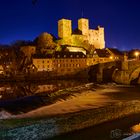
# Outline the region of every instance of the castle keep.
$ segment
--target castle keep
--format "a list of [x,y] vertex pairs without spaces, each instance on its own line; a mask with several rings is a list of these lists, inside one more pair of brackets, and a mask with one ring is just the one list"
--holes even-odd
[[59,38],[58,43],[61,45],[66,45],[79,47],[83,47],[88,50],[88,48],[89,46],[96,49],[101,49],[105,48],[104,32],[104,28],[99,26],[98,27],[97,29],[89,29],[89,23],[88,19],[82,18],[78,20],[78,28],[76,30],[72,31],[72,21],[67,19],[62,19],[58,21],[58,36]]

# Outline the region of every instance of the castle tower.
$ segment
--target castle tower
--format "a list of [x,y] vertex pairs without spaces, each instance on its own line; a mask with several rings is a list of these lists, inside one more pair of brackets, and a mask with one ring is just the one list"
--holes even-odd
[[72,25],[71,20],[63,19],[62,19],[58,21],[58,37],[61,38],[66,38],[71,36],[72,32]]
[[89,31],[89,23],[88,19],[82,18],[78,20],[78,29],[82,31],[82,35],[88,35]]
[[100,43],[100,44],[99,48],[102,49],[106,48],[105,47],[105,43],[104,34],[104,28],[99,26],[98,27],[98,31],[99,31],[98,35],[98,39]]

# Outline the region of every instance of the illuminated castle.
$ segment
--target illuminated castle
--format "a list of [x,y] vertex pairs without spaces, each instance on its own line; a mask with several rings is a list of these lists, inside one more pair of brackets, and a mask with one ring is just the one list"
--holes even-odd
[[89,23],[88,19],[82,18],[78,20],[78,28],[76,30],[72,31],[72,21],[67,19],[62,19],[58,21],[58,36],[59,38],[58,43],[61,45],[66,45],[79,47],[83,47],[88,50],[88,48],[89,46],[93,48],[100,49],[106,48],[105,47],[104,32],[104,28],[99,26],[98,27],[97,29],[93,30],[94,29],[89,29]]

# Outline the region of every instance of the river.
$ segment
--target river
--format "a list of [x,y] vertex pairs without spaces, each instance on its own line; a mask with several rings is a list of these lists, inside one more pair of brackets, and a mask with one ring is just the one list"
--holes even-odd
[[50,140],[122,140],[122,139],[138,133],[140,133],[140,114],[136,114],[138,115],[131,115],[127,117],[125,117],[121,119],[119,119],[112,121],[100,124],[100,125],[95,126],[87,128],[80,130],[79,130],[66,134],[49,139]]
[[33,82],[11,83],[1,83],[0,86],[0,110],[4,109],[5,110],[12,113],[13,114],[18,114],[24,112],[24,113],[40,107],[43,106],[51,104],[56,101],[60,98],[62,98],[61,96],[56,98],[56,99],[54,98],[50,100],[49,98],[48,100],[48,95],[54,92],[65,89],[65,88],[79,86],[89,82],[87,81],[89,80],[79,80],[81,81],[75,80],[67,80],[69,81],[63,80],[49,80],[51,81],[41,82]]
[[[20,114],[28,112],[36,109],[40,107],[48,106],[49,104],[53,104],[53,102],[48,101],[47,98],[48,98],[47,94],[50,94],[56,91],[71,87],[81,86],[88,83],[88,81],[77,81],[73,80],[75,81],[51,81],[44,83],[14,83],[10,84],[10,83],[0,85],[0,94],[1,92],[0,106],[1,110],[3,109],[11,113],[16,114]],[[118,139],[118,140],[136,133],[140,133],[140,114],[136,114],[138,115],[131,115],[127,117],[115,120],[116,121],[107,122],[93,127],[82,129],[84,130],[79,130],[60,136],[58,136],[54,138],[51,139],[54,140],[64,140],[98,140],[105,140]],[[106,97],[108,98],[104,98],[102,97],[97,99],[98,101],[109,102],[129,101],[136,100],[140,100],[140,87],[136,86],[117,85],[113,83],[107,83],[109,84],[96,85],[96,87],[92,92],[94,93],[95,97],[95,101],[98,96],[95,95],[99,94]],[[96,102],[96,104],[104,104],[101,102]],[[62,98],[61,96],[58,98]],[[54,102],[56,102],[55,100],[54,98]]]

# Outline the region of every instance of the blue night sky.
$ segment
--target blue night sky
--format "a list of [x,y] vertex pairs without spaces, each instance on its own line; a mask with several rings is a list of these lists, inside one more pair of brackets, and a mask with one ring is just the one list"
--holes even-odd
[[9,44],[16,40],[32,40],[36,38],[40,33],[44,32],[48,32],[54,34],[57,38],[57,21],[62,18],[67,18],[73,20],[73,28],[77,28],[77,20],[82,17],[88,18],[90,21],[90,28],[96,28],[99,24],[105,28],[105,33],[106,47],[116,47],[122,50],[134,48],[140,48],[140,0],[36,0],[36,2],[33,6],[32,0],[0,0],[0,44]]

